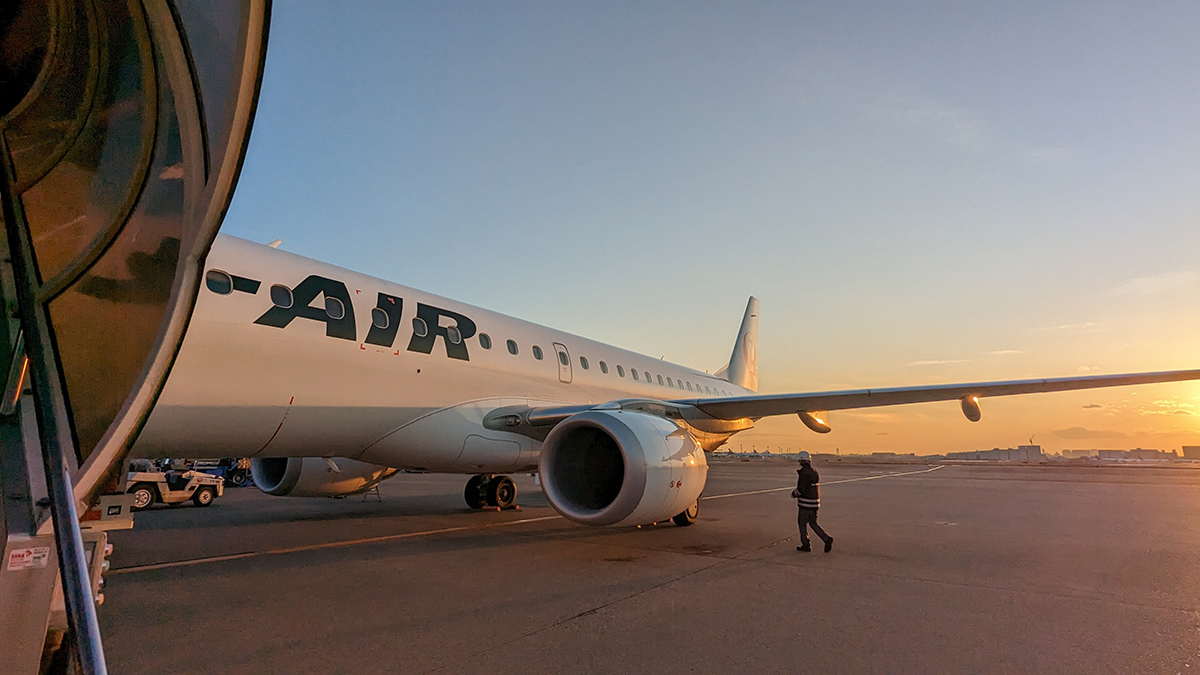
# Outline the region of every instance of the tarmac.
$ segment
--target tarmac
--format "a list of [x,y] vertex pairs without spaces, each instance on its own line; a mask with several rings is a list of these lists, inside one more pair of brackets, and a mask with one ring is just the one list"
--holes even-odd
[[110,673],[797,673],[1031,673],[1200,673],[1200,471],[1191,469],[818,463],[823,485],[820,523],[836,538],[832,553],[797,553],[792,462],[713,460],[698,523],[691,527],[587,528],[557,517],[530,476],[516,476],[521,511],[475,512],[462,502],[463,476],[402,474],[382,484],[380,494],[339,500],[270,497],[252,488],[231,489],[211,507],[156,508],[137,515],[135,530],[118,532],[100,615]]

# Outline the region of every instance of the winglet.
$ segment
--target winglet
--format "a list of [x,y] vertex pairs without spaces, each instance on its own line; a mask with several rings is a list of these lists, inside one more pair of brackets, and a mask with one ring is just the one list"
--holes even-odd
[[741,386],[756,392],[758,385],[757,352],[759,300],[751,295],[749,300],[732,354],[725,375],[725,379],[733,384]]

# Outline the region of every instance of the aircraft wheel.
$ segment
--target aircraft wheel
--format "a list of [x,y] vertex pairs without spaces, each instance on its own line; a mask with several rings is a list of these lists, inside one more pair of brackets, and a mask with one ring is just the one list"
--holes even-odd
[[514,504],[517,492],[516,486],[512,479],[506,476],[499,476],[492,479],[488,485],[487,496],[489,504],[503,508],[508,508]]
[[464,497],[468,506],[473,509],[480,509],[486,504],[487,498],[485,494],[484,484],[485,476],[481,475],[476,475],[469,480],[464,491]]
[[683,512],[673,517],[672,520],[675,524],[682,527],[692,525],[697,521],[699,505],[698,500],[693,505]]
[[155,502],[155,492],[152,486],[144,484],[138,484],[129,492],[134,495],[132,510],[139,511],[149,508]]
[[191,499],[196,506],[205,507],[211,505],[215,498],[215,492],[213,488],[209,487],[200,487]]

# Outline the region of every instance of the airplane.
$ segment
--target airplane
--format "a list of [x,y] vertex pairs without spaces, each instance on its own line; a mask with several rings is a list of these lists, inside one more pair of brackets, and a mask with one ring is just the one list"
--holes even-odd
[[980,399],[987,397],[1200,379],[1198,370],[802,393],[758,394],[757,354],[759,301],[750,297],[727,365],[711,374],[478,308],[287,252],[229,235],[218,235],[207,258],[204,284],[167,383],[130,456],[207,458],[250,457],[253,478],[260,490],[275,496],[342,496],[362,492],[402,471],[470,474],[463,496],[470,507],[511,507],[517,494],[510,473],[535,471],[550,505],[568,520],[587,525],[637,525],[670,520],[684,526],[695,523],[707,473],[706,455],[764,416],[797,415],[811,431],[828,434],[827,411],[958,399],[968,420],[981,419]]

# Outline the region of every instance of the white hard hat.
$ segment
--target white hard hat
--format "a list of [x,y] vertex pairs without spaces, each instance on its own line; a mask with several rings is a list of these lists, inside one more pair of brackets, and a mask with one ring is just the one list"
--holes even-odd
[[806,451],[800,451],[798,454],[798,461],[802,462],[806,462],[810,461],[810,454]]

